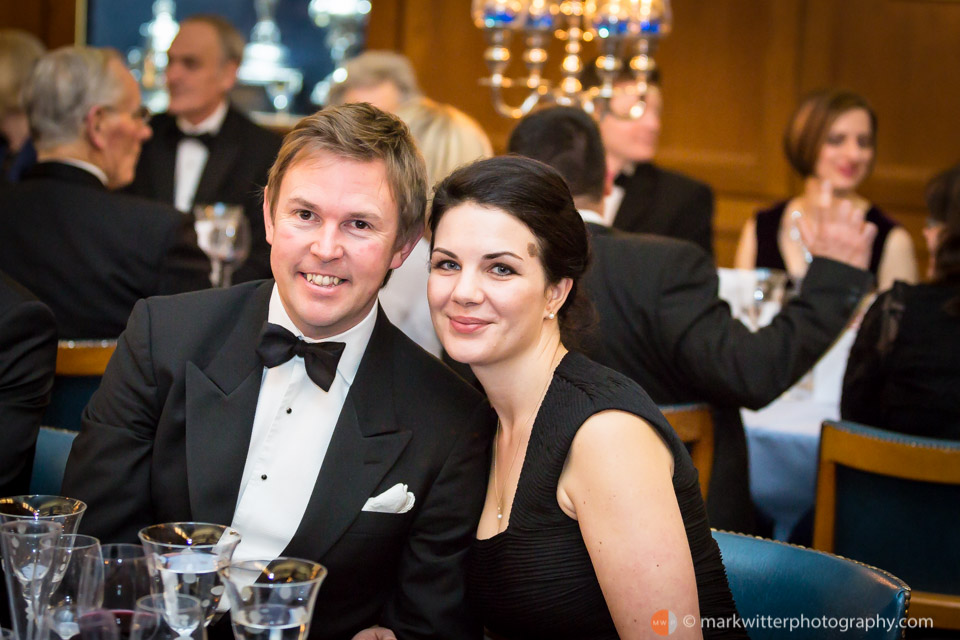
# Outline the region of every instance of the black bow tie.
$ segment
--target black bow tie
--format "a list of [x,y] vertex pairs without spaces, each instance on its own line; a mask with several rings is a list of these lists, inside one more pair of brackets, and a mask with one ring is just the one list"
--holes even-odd
[[202,133],[198,134],[185,132],[178,128],[176,129],[177,135],[177,143],[185,139],[190,139],[198,141],[205,145],[209,149],[215,139],[215,135],[210,133]]
[[624,173],[620,171],[615,177],[613,181],[614,185],[625,189],[628,185],[631,177]]
[[315,384],[325,391],[329,390],[335,377],[337,365],[345,347],[345,342],[326,342],[310,343],[300,339],[282,326],[266,322],[260,336],[260,341],[256,351],[265,366],[271,368],[281,365],[295,356],[303,357],[307,374]]

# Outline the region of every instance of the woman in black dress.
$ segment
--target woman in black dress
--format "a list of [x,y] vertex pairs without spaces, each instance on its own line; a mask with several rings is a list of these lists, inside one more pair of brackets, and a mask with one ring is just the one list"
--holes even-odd
[[488,629],[504,638],[641,638],[672,630],[675,637],[701,637],[700,618],[713,618],[711,636],[746,637],[731,624],[737,617],[718,551],[708,527],[695,470],[684,447],[650,399],[633,381],[566,348],[569,330],[578,315],[577,281],[588,266],[588,236],[565,183],[556,171],[535,160],[501,156],[458,169],[436,188],[430,224],[433,234],[428,295],[434,326],[448,355],[471,366],[499,416],[486,499],[468,564],[468,598]]
[[816,223],[823,209],[856,209],[864,212],[866,220],[877,228],[869,269],[876,277],[879,291],[888,290],[895,280],[916,281],[917,273],[912,240],[904,228],[857,192],[872,171],[875,162],[877,120],[874,110],[863,96],[844,90],[828,89],[809,94],[797,107],[784,135],[784,151],[790,164],[802,180],[802,193],[757,212],[743,227],[735,256],[735,267],[742,269],[767,268],[786,270],[795,281],[801,281],[813,256],[805,245],[804,228]]

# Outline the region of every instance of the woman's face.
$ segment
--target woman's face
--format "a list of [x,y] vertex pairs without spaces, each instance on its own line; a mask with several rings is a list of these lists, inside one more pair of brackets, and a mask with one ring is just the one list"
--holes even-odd
[[428,298],[433,324],[446,352],[455,360],[472,365],[484,365],[504,360],[536,345],[547,321],[548,313],[557,310],[562,303],[562,286],[548,286],[539,254],[536,238],[526,225],[503,210],[468,202],[449,209],[441,219],[435,232],[428,286]]
[[815,177],[829,182],[835,191],[842,192],[854,191],[869,174],[872,167],[875,150],[874,134],[868,112],[861,108],[855,108],[840,114],[833,123],[821,148],[815,168]]

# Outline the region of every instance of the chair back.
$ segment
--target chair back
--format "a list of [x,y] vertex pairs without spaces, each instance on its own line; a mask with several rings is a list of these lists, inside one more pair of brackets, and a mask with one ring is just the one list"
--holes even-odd
[[68,430],[41,426],[39,431],[37,440],[30,486],[30,494],[60,495],[62,482],[67,459],[77,432]]
[[65,340],[59,342],[56,363],[56,372],[51,400],[42,420],[42,424],[79,431],[81,414],[93,393],[99,388],[100,380],[116,347],[116,340],[99,340],[83,341]]
[[708,404],[691,404],[669,405],[659,407],[664,416],[683,441],[688,447],[693,462],[699,473],[699,479],[702,495],[705,501],[707,497],[714,456],[714,423],[711,408]]
[[[831,554],[781,542],[732,533],[714,531],[713,536],[719,546],[731,590],[746,630],[752,640],[781,639],[799,640],[846,636],[875,640],[894,640],[902,637],[901,621],[905,618],[910,600],[910,589],[904,582],[885,571]],[[854,627],[857,620],[870,621],[876,624],[870,629]],[[705,633],[710,621],[703,621]],[[849,625],[846,631],[838,625]]]
[[932,619],[935,628],[960,629],[960,442],[912,436],[849,422],[826,421],[822,428],[814,525],[814,547],[853,558],[889,570],[908,582],[912,586],[911,617]]

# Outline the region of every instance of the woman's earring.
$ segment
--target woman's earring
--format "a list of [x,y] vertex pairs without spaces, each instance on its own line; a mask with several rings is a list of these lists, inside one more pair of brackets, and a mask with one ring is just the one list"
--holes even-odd
[[551,312],[547,314],[547,317],[552,320],[553,319],[557,316],[556,315],[554,312]]

